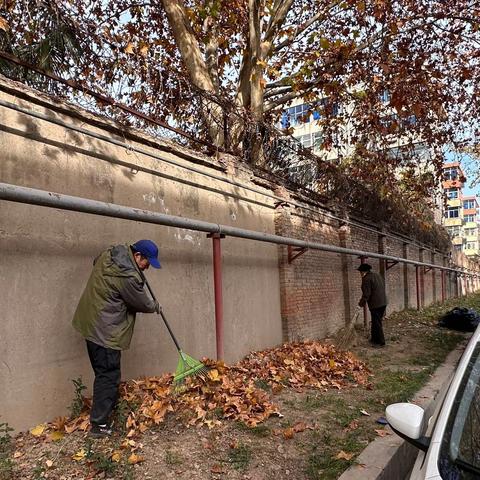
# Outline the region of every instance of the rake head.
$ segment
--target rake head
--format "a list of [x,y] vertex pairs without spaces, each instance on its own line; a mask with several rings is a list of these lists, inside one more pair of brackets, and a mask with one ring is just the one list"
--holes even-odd
[[204,379],[209,370],[203,363],[193,358],[181,351],[180,352],[180,356],[176,371],[174,376],[173,383],[177,386],[181,386],[187,377],[200,376]]

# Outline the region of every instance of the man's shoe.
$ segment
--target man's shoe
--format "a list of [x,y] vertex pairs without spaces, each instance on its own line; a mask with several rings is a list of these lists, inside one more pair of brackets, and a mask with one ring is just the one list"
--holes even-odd
[[106,437],[111,436],[112,432],[112,430],[111,426],[104,424],[106,425],[100,425],[92,424],[89,434],[90,437],[97,438],[102,438]]
[[385,344],[383,344],[371,343],[371,347],[374,348],[384,348],[385,346]]

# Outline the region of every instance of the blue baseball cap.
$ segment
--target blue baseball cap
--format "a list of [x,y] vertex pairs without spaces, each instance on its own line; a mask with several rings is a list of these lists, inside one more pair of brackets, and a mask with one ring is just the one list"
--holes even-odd
[[153,241],[149,240],[140,240],[133,244],[132,247],[134,251],[139,253],[148,259],[151,266],[157,269],[161,267],[158,257],[158,247]]

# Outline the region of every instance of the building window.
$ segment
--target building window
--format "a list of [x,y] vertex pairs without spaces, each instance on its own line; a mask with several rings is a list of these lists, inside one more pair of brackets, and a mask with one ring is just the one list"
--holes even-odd
[[311,117],[312,107],[307,104],[301,104],[289,108],[283,112],[282,117],[282,128],[288,128],[299,124],[308,123],[311,121]]
[[448,199],[457,199],[459,194],[459,189],[457,188],[450,188],[446,189],[446,195]]
[[416,124],[417,122],[416,116],[412,114],[412,115],[407,116],[403,121],[403,124],[408,127],[408,126],[412,126]]
[[453,227],[448,227],[447,230],[451,238],[457,237],[460,236],[461,232],[461,227],[459,226],[451,226]]
[[477,247],[477,242],[473,241],[467,241],[465,245],[465,250],[475,250]]
[[323,137],[322,132],[316,132],[312,134],[312,142],[314,149],[314,151],[318,151],[321,150],[323,141]]
[[459,207],[447,207],[446,211],[445,212],[445,217],[448,218],[458,218],[459,216]]
[[454,246],[454,250],[461,251],[462,247],[462,245],[454,245],[453,248]]
[[321,132],[315,132],[315,133],[298,136],[294,137],[304,148],[309,148],[313,147],[313,151],[317,151],[321,150],[322,146],[323,137]]
[[280,123],[282,128],[285,129],[301,124],[309,123],[313,120],[320,120],[324,113],[334,117],[339,115],[340,107],[338,103],[331,100],[327,97],[311,104],[303,104],[290,107],[283,111]]
[[392,114],[381,118],[380,123],[384,128],[389,129],[398,129],[400,123],[399,120],[399,116],[396,114]]
[[309,148],[313,145],[312,144],[311,134],[305,134],[307,135],[303,135],[295,137],[294,138],[305,148]]
[[468,228],[464,229],[465,236],[476,236],[477,234],[477,229],[475,228]]
[[389,103],[391,98],[390,92],[388,90],[384,90],[379,96],[379,98],[380,102],[385,103]]
[[464,221],[467,222],[475,222],[475,216],[476,218],[475,214],[466,214],[468,215],[464,215]]
[[463,204],[463,208],[466,209],[474,209],[475,207],[475,200],[473,199],[467,199],[469,200],[464,200]]
[[[338,103],[334,101],[333,101],[329,98],[328,97],[321,99],[318,103],[319,107],[320,105],[320,110],[322,110],[329,116],[335,117],[339,115],[340,111],[340,107]],[[315,113],[314,111],[314,119],[316,119],[322,118],[321,117],[321,112],[316,111]],[[319,116],[316,118],[315,116],[316,113]]]
[[445,180],[456,180],[458,177],[458,169],[455,167],[451,167],[444,169],[443,173]]

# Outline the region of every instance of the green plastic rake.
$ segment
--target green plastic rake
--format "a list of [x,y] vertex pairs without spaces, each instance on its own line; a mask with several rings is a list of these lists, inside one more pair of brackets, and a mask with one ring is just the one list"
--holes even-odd
[[[178,388],[182,385],[187,377],[198,376],[204,377],[208,373],[209,368],[199,361],[183,352],[162,310],[156,313],[159,313],[176,347],[179,354],[179,359],[175,373],[173,382]],[[158,303],[154,294],[148,282],[142,272],[140,272],[153,300]]]

